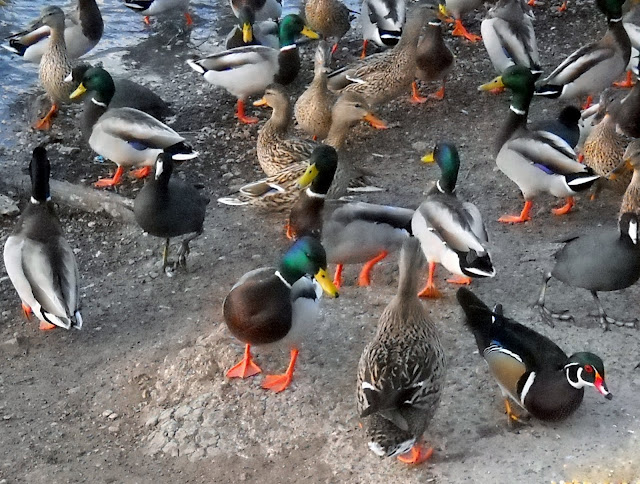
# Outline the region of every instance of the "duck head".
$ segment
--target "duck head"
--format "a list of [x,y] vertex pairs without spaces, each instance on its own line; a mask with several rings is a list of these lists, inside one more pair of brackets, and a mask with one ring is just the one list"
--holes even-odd
[[636,213],[630,212],[626,212],[621,214],[619,220],[619,227],[620,233],[622,238],[630,240],[634,247],[638,247],[638,217]]
[[304,188],[311,184],[311,192],[318,194],[326,194],[332,182],[338,163],[338,155],[336,151],[333,147],[326,145],[320,145],[314,149],[311,155],[309,166],[302,177],[298,181],[298,188]]
[[85,72],[77,89],[70,95],[70,99],[75,99],[80,97],[88,91],[96,92],[93,98],[93,101],[106,108],[111,100],[115,92],[115,86],[112,77],[107,71],[100,67],[91,67]]
[[29,166],[29,171],[32,188],[31,202],[37,204],[44,203],[50,199],[49,179],[50,175],[50,163],[47,156],[47,152],[44,146],[40,145],[33,150],[31,160]]
[[507,68],[502,74],[491,81],[478,87],[478,90],[484,91],[488,91],[499,88],[508,88],[512,93],[511,108],[524,113],[528,112],[529,106],[535,90],[536,75],[528,68],[520,65],[514,65]]
[[244,44],[250,44],[253,40],[253,25],[255,21],[255,12],[246,5],[239,9],[238,14],[238,19],[242,29],[242,36]]
[[609,21],[621,21],[622,17],[622,7],[625,2],[622,0],[596,0],[596,5],[600,11],[606,15]]
[[282,259],[279,269],[280,273],[289,284],[294,284],[297,280],[306,275],[312,275],[326,293],[331,297],[338,297],[338,292],[331,280],[327,271],[327,262],[326,253],[320,241],[314,237],[309,236],[305,236],[295,242]]
[[588,386],[595,387],[606,399],[610,400],[614,397],[608,390],[605,381],[605,374],[604,365],[601,359],[595,354],[588,352],[580,352],[572,355],[564,368],[567,380],[572,387],[579,389]]
[[48,6],[42,9],[40,17],[33,25],[35,27],[39,27],[43,25],[47,25],[53,30],[61,30],[64,28],[65,20],[65,15],[62,9],[56,6]]
[[456,147],[452,144],[444,142],[438,142],[432,152],[426,154],[422,159],[423,162],[428,163],[435,161],[438,165],[441,171],[441,176],[437,184],[438,189],[442,192],[447,193],[453,193],[456,185],[460,162],[459,155]]
[[289,14],[282,19],[280,23],[279,34],[280,44],[281,48],[295,45],[295,39],[297,35],[303,35],[313,39],[318,39],[319,35],[304,24],[304,20],[297,14]]
[[357,93],[346,92],[340,96],[332,108],[332,119],[334,123],[338,123],[342,129],[347,129],[359,121],[363,121],[367,122],[376,129],[388,129],[386,122],[375,116],[372,112],[371,108],[363,96]]

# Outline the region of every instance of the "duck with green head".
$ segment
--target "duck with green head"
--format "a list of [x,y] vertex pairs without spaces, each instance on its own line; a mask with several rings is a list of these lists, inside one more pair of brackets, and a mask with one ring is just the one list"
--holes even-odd
[[440,263],[448,270],[457,276],[448,281],[459,284],[470,284],[472,278],[495,277],[495,270],[490,255],[485,246],[489,240],[480,212],[476,206],[469,202],[462,202],[455,196],[455,190],[460,162],[458,151],[453,144],[441,142],[435,146],[434,150],[422,159],[426,162],[436,161],[441,171],[441,176],[428,193],[426,199],[418,208],[413,215],[411,224],[413,235],[420,240],[422,250],[429,264],[429,274],[427,284],[418,296],[433,298],[440,297],[440,293],[434,285],[435,264]]
[[515,65],[506,69],[504,73],[490,82],[480,86],[479,90],[487,91],[501,87],[506,87],[512,91],[511,105],[503,127],[497,137],[496,148],[496,164],[503,173],[518,185],[525,199],[525,205],[519,216],[510,215],[501,217],[499,221],[505,223],[522,223],[530,220],[530,212],[533,205],[533,199],[543,193],[548,193],[557,197],[567,197],[566,205],[553,210],[553,214],[560,215],[568,213],[574,205],[574,196],[579,192],[589,189],[599,177],[588,167],[579,163],[571,146],[561,135],[548,131],[527,129],[527,117],[535,86],[535,76],[527,67]]
[[257,122],[257,118],[245,116],[245,101],[250,95],[262,93],[268,85],[274,82],[284,85],[289,84],[295,79],[300,68],[300,57],[295,41],[296,36],[301,34],[311,38],[318,38],[317,34],[305,26],[304,22],[300,16],[291,13],[282,19],[279,32],[280,42],[280,50],[264,46],[248,46],[231,49],[199,59],[191,59],[186,62],[210,83],[224,88],[238,98],[236,116],[242,123],[252,124]]
[[338,293],[327,274],[327,258],[323,247],[319,241],[312,237],[303,237],[294,243],[282,258],[278,268],[270,267],[256,269],[245,274],[233,287],[223,302],[223,312],[225,321],[232,334],[246,344],[244,359],[227,371],[226,376],[230,378],[246,378],[260,373],[261,369],[252,359],[251,346],[277,343],[290,348],[290,363],[285,373],[277,375],[267,375],[262,386],[275,392],[280,392],[287,388],[291,383],[300,345],[305,339],[305,335],[313,329],[318,315],[319,301],[323,291],[331,297],[337,297]]
[[624,73],[629,61],[631,53],[631,43],[622,21],[622,7],[625,0],[596,0],[596,4],[599,10],[607,16],[608,28],[605,34],[600,40],[581,47],[564,60],[552,73],[540,82],[540,86],[536,90],[536,95],[562,99],[570,99],[588,95],[587,106],[591,101],[591,97],[598,94]]
[[256,23],[254,11],[248,7],[244,7],[237,12],[238,22],[227,36],[225,43],[226,49],[252,45],[261,45],[273,48],[280,48],[278,35],[279,27],[275,21],[267,20]]

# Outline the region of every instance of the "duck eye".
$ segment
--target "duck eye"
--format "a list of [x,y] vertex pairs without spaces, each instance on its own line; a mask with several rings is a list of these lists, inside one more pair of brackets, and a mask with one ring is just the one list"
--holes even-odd
[[354,106],[356,108],[360,108],[362,107],[360,103],[355,103]]
[[588,373],[593,373],[594,370],[592,366],[587,364],[587,365],[584,366],[585,371]]

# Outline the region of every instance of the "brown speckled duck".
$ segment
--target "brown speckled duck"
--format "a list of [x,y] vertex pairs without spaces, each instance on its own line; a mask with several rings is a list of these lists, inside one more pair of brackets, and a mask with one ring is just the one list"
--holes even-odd
[[338,0],[306,0],[304,8],[304,13],[306,21],[310,28],[319,33],[326,39],[330,38],[336,40],[331,50],[331,54],[335,53],[340,40],[350,28],[350,11],[343,3]]
[[375,337],[365,348],[359,361],[357,379],[357,396],[358,410],[366,432],[369,449],[379,456],[396,457],[406,464],[420,464],[430,457],[434,450],[425,447],[422,441],[423,435],[436,411],[445,382],[446,366],[446,357],[434,323],[416,295],[419,274],[424,263],[418,239],[408,238],[403,245],[400,258],[398,292],[381,315]]
[[[628,170],[633,172],[631,179],[626,189],[623,197],[619,214],[621,216],[623,213],[630,212],[640,216],[640,140],[633,140],[626,149],[622,161],[619,166],[615,168],[610,176],[618,177],[620,173],[624,173]],[[626,178],[623,174],[622,177]]]
[[[445,43],[442,34],[441,26],[442,22],[439,19],[435,18],[428,22],[426,32],[419,44],[417,48],[416,61],[417,66],[416,73],[416,77],[425,82],[442,81],[441,89],[428,97],[442,100],[445,94],[445,81],[447,76],[454,64],[454,56]],[[426,101],[428,98],[420,97],[416,82],[414,81],[412,85],[412,101],[421,103]]]

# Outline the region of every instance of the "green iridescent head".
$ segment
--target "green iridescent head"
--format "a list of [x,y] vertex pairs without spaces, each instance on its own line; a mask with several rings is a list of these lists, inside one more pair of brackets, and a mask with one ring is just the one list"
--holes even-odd
[[325,292],[332,297],[337,297],[339,293],[328,276],[327,269],[327,262],[326,253],[320,241],[314,237],[309,236],[305,236],[296,241],[283,257],[279,269],[281,274],[289,284],[293,284],[301,278],[307,275],[313,276]]
[[279,36],[281,47],[289,46],[295,44],[295,39],[297,35],[301,34],[313,39],[317,39],[319,38],[318,34],[305,25],[304,21],[298,14],[289,14],[282,19],[280,23]]
[[479,86],[478,90],[487,91],[503,87],[509,89],[512,93],[512,106],[519,110],[527,111],[535,90],[535,82],[537,77],[529,68],[518,65],[514,65],[507,68],[502,75],[495,78],[488,83]]
[[604,364],[600,357],[590,352],[580,352],[572,355],[565,367],[567,379],[574,388],[582,388],[586,386],[590,386],[594,387],[604,396],[609,400],[613,398],[612,394],[609,392],[605,382],[605,375]]
[[115,86],[111,76],[107,71],[100,67],[92,67],[87,69],[83,76],[80,84],[76,90],[70,95],[71,100],[81,96],[86,92],[95,92],[94,100],[108,105],[112,98],[115,92]]
[[430,162],[435,161],[441,169],[441,176],[438,185],[440,189],[446,193],[451,193],[455,190],[460,163],[459,155],[457,149],[453,144],[444,142],[438,142],[432,153],[428,153],[421,159],[425,162]]

